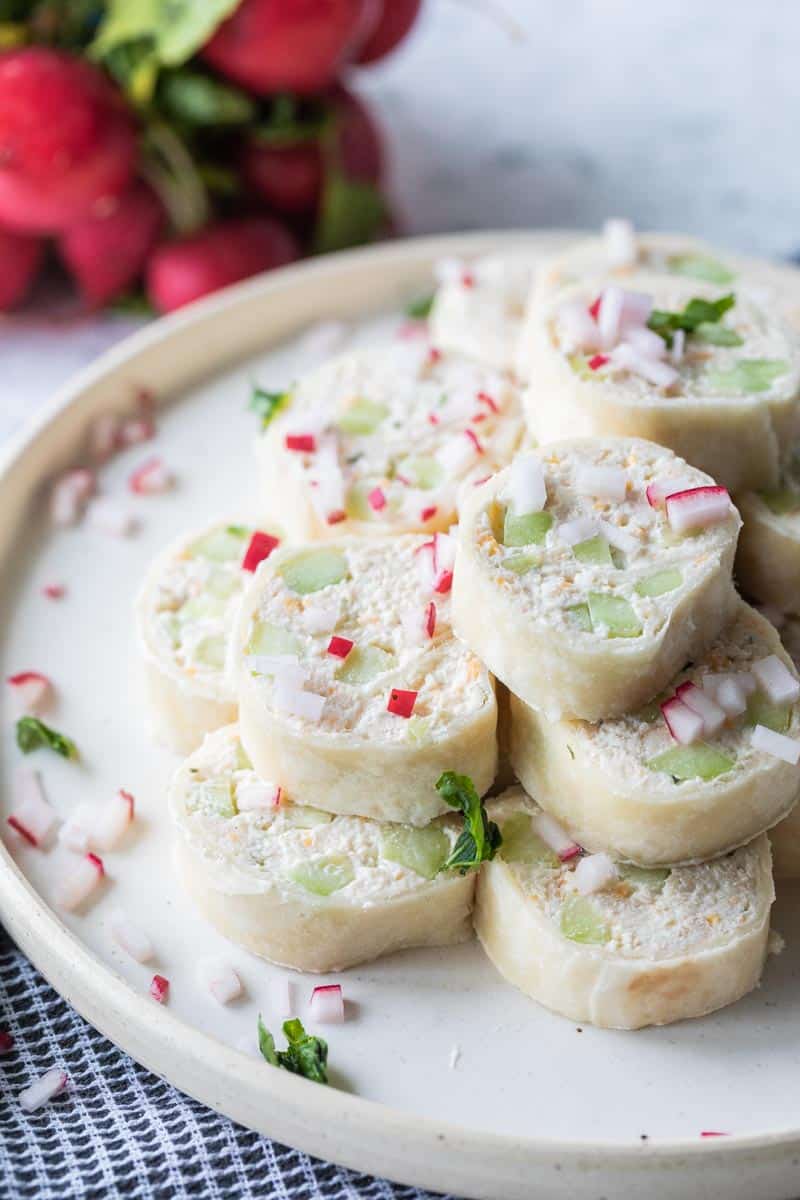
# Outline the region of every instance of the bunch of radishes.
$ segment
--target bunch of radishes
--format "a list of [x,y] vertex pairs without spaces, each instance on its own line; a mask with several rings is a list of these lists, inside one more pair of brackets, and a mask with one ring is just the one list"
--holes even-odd
[[388,229],[388,213],[380,192],[382,150],[379,134],[366,108],[339,81],[344,68],[372,63],[392,50],[411,28],[422,0],[208,0],[195,4],[148,0],[23,0],[11,6],[17,19],[1,23],[0,75],[0,309],[7,310],[26,298],[51,246],[89,306],[99,306],[137,293],[142,282],[151,307],[166,312],[251,274],[288,263],[306,252],[325,251],[368,241]]

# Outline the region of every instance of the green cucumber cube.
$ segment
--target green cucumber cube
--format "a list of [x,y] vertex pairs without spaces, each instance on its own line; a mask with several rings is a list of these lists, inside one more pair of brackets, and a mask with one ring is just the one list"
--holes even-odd
[[237,526],[228,526],[223,528],[211,531],[191,544],[188,549],[188,554],[192,557],[198,557],[220,562],[242,558],[251,534],[251,530],[245,527]]
[[350,858],[344,855],[336,855],[299,864],[288,873],[290,879],[306,891],[314,895],[326,897],[347,886],[356,877]]
[[585,897],[577,895],[566,898],[561,910],[560,927],[562,935],[569,940],[582,944],[604,944],[610,940],[610,929],[595,905]]
[[401,825],[396,825],[385,828],[381,840],[381,854],[387,860],[405,867],[426,879],[431,880],[439,873],[450,852],[450,841],[443,829],[436,827],[417,828]]
[[593,625],[588,605],[584,603],[581,603],[570,607],[566,610],[571,621],[575,625],[577,629],[583,632],[593,632]]
[[322,547],[305,551],[284,561],[278,569],[287,586],[297,594],[306,595],[339,583],[347,577],[347,562],[343,552],[332,547]]
[[682,572],[676,568],[667,568],[639,581],[635,586],[636,593],[643,597],[654,598],[673,591],[680,587],[683,582]]
[[587,564],[613,567],[614,564],[609,543],[599,534],[576,544],[572,546],[573,553],[578,561]]
[[732,769],[735,764],[735,759],[707,744],[701,742],[694,745],[683,746],[676,745],[649,760],[646,765],[650,770],[669,774],[678,781],[697,779],[710,781]]
[[288,804],[281,807],[281,811],[287,823],[293,827],[302,828],[311,828],[330,823],[333,819],[333,815],[311,806]]
[[761,359],[742,359],[729,369],[712,369],[708,371],[707,378],[713,389],[718,393],[739,392],[754,394],[769,390],[778,379],[789,371],[789,363],[783,360]]
[[388,409],[384,405],[361,398],[338,418],[337,425],[344,433],[352,435],[368,435],[374,433],[378,427],[388,414]]
[[607,627],[609,637],[636,637],[642,634],[642,626],[631,604],[623,597],[602,593],[590,592],[588,596],[588,604],[592,625],[594,629],[601,625]]
[[503,530],[503,544],[512,547],[517,547],[543,543],[547,533],[553,523],[553,518],[551,514],[543,511],[516,516],[510,510],[506,508]]
[[514,554],[507,557],[503,562],[504,568],[519,576],[526,574],[540,565],[540,558],[532,554]]
[[223,670],[226,664],[227,650],[227,640],[224,636],[210,635],[200,640],[196,647],[194,654],[196,659],[202,664],[217,670]]
[[299,638],[284,628],[267,622],[256,622],[246,648],[246,654],[258,655],[279,656],[284,655],[299,656],[301,645]]
[[530,816],[521,812],[511,815],[502,825],[502,844],[499,852],[504,861],[532,865],[539,865],[555,869],[561,866],[559,858],[534,830]]
[[397,463],[396,474],[410,481],[413,486],[422,490],[432,490],[441,486],[444,481],[444,470],[440,463],[433,456],[410,456]]
[[791,706],[776,704],[770,701],[763,693],[756,691],[748,697],[746,716],[747,724],[753,726],[760,724],[778,733],[785,733],[789,728],[791,717]]
[[654,892],[660,892],[672,872],[670,868],[643,868],[632,864],[618,863],[617,868],[619,876],[635,886],[644,886]]
[[187,807],[189,811],[198,813],[206,816],[227,819],[236,816],[237,812],[232,784],[230,779],[223,778],[217,779],[212,778],[204,781],[196,787],[191,790],[187,799]]
[[341,682],[353,685],[369,683],[380,674],[389,670],[394,666],[396,660],[394,654],[377,646],[366,645],[362,647],[356,646],[351,650],[346,659],[336,672],[336,678]]

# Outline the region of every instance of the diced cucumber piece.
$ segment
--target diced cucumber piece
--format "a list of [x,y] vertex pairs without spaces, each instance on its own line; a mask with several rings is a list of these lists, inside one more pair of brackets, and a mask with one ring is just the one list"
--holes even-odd
[[540,565],[540,558],[531,554],[515,554],[509,556],[504,560],[503,565],[506,569],[519,576],[526,574]]
[[249,528],[241,526],[229,526],[211,531],[191,544],[188,549],[189,555],[221,562],[243,557],[251,532]]
[[779,733],[785,733],[789,728],[791,717],[791,706],[776,704],[769,700],[763,693],[756,691],[748,697],[746,714],[747,724],[754,726],[759,724]]
[[441,828],[432,827],[422,828],[400,825],[392,825],[384,830],[381,840],[381,854],[387,860],[405,867],[424,878],[431,880],[438,874],[450,852],[450,840]]
[[318,896],[326,897],[348,885],[356,877],[350,859],[344,855],[338,855],[299,864],[288,873],[290,879],[308,892]]
[[671,256],[668,260],[668,268],[672,273],[717,284],[724,284],[732,282],[736,276],[725,264],[709,255],[689,254]]
[[304,595],[318,591],[341,582],[347,576],[347,564],[345,556],[340,550],[330,547],[323,547],[316,549],[308,550],[283,562],[279,568],[279,572],[288,587],[297,594]]
[[223,635],[217,636],[207,636],[199,641],[194,651],[194,658],[202,664],[217,670],[221,670],[226,666],[227,646],[227,640]]
[[336,672],[336,677],[339,681],[353,685],[368,683],[380,674],[389,670],[395,665],[395,655],[377,646],[366,645],[362,647],[356,646],[351,650],[342,666]]
[[236,746],[236,770],[253,770],[253,766],[251,761],[240,740]]
[[582,632],[593,632],[593,626],[588,604],[582,603],[570,607],[566,610],[572,623]]
[[507,508],[505,512],[503,531],[503,544],[510,547],[517,547],[543,543],[547,533],[553,523],[553,518],[551,514],[543,511],[516,516]]
[[383,405],[361,398],[338,418],[337,424],[340,429],[347,434],[358,435],[368,435],[375,431],[388,414],[388,409]]
[[229,599],[241,586],[241,577],[229,570],[217,568],[210,572],[205,588],[209,593],[221,600]]
[[351,486],[348,490],[345,499],[345,510],[348,518],[352,520],[366,521],[374,519],[375,513],[369,503],[367,498],[374,485],[361,482]]
[[777,489],[761,491],[758,495],[774,515],[784,515],[800,510],[800,493],[787,487]]
[[413,713],[406,723],[406,736],[408,740],[414,743],[421,744],[428,740],[428,736],[431,722],[430,718],[422,717]]
[[743,339],[734,329],[721,323],[709,322],[702,322],[695,330],[693,336],[706,343],[720,346],[735,347],[743,344]]
[[533,865],[539,865],[551,868],[559,868],[561,864],[557,855],[538,835],[534,830],[530,816],[525,813],[514,813],[502,825],[502,843],[499,853],[505,861]]
[[207,591],[203,591],[187,600],[178,611],[178,617],[183,622],[191,622],[211,619],[218,620],[223,618],[227,605],[225,599],[212,594]]
[[585,897],[578,895],[567,897],[561,909],[560,926],[562,935],[569,940],[582,944],[605,944],[610,938],[610,929],[595,905]]
[[187,800],[187,807],[190,811],[199,813],[203,815],[221,818],[233,818],[237,812],[232,784],[230,780],[225,778],[217,779],[212,779],[204,781],[190,791]]
[[618,863],[617,868],[619,876],[635,886],[645,886],[654,892],[660,892],[671,873],[671,868],[644,868],[630,864]]
[[589,368],[587,358],[584,354],[578,353],[570,355],[568,360],[571,368],[581,379],[588,380],[597,374]]
[[624,597],[594,592],[588,594],[588,604],[592,625],[594,629],[601,625],[606,627],[610,637],[636,637],[642,633],[641,623],[630,603]]
[[287,824],[299,828],[313,828],[317,826],[330,823],[333,819],[333,815],[311,806],[289,804],[281,807],[281,811]]
[[752,394],[769,390],[775,381],[788,372],[790,364],[784,360],[762,359],[743,359],[727,370],[710,370],[707,374],[708,381],[716,392],[741,392]]
[[680,587],[683,581],[682,572],[676,568],[667,568],[639,581],[635,586],[635,591],[642,597],[654,598],[670,592]]
[[410,456],[397,463],[396,474],[410,481],[413,486],[422,490],[432,490],[441,486],[444,481],[444,470],[440,463],[432,456]]
[[298,637],[285,628],[266,622],[256,622],[246,649],[246,654],[275,656],[286,655],[299,656],[301,649],[301,643]]
[[700,778],[704,781],[710,781],[732,769],[735,764],[735,759],[711,746],[702,742],[694,745],[684,746],[675,746],[650,759],[646,765],[650,770],[669,774],[678,781],[682,781]]
[[585,564],[604,566],[614,566],[609,543],[599,534],[576,544],[572,546],[573,553],[578,560]]

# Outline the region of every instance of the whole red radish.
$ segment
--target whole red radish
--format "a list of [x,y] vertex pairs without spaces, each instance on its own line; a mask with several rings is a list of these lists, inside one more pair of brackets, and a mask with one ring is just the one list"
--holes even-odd
[[0,54],[0,220],[4,225],[24,231],[56,233],[92,214],[125,189],[132,175],[137,151],[135,126],[121,96],[101,71],[88,62],[49,48],[34,46]]
[[374,0],[243,0],[231,16],[218,29],[200,54],[217,70],[256,92],[263,94],[285,91],[303,94],[319,92],[333,83],[341,67],[351,56],[362,33],[365,13]]
[[79,222],[62,234],[58,242],[60,256],[76,281],[85,299],[94,306],[104,304],[128,288],[143,271],[148,257],[156,242],[163,224],[164,214],[161,203],[145,183],[137,183],[126,192],[108,203],[107,211]]
[[292,234],[279,222],[270,218],[251,218],[226,221],[191,237],[162,244],[151,256],[147,270],[147,290],[151,303],[161,312],[172,311],[216,290],[260,272],[287,264],[299,257],[299,248]]
[[381,14],[376,25],[357,53],[355,61],[361,65],[370,64],[386,56],[404,39],[417,19],[421,6],[422,0],[384,0]]
[[0,229],[0,310],[4,311],[12,308],[24,298],[32,283],[41,263],[43,252],[43,242],[37,238]]
[[[253,138],[243,148],[241,166],[243,175],[251,189],[271,206],[287,214],[302,214],[314,212],[320,200],[324,179],[324,167],[322,151],[318,141],[309,139],[286,145],[273,145]],[[361,182],[377,184],[381,179],[383,164],[382,146],[379,131],[368,110],[360,100],[339,84],[328,95],[336,130],[335,159],[347,177]]]

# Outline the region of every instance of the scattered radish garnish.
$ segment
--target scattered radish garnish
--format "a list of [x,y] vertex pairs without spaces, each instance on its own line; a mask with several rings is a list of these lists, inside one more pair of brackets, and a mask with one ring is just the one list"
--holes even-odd
[[732,508],[729,494],[726,488],[714,485],[697,487],[668,495],[666,499],[666,511],[669,524],[675,532],[682,533],[694,529],[711,526],[725,521],[730,515]]
[[161,1004],[166,1003],[168,996],[170,984],[168,979],[158,974],[155,974],[150,984],[149,993],[152,998],[157,1002]]
[[436,593],[445,594],[451,590],[457,547],[456,540],[448,534],[436,533],[433,538],[433,554],[434,580],[433,589]]
[[92,457],[99,463],[104,463],[114,455],[121,443],[120,417],[115,413],[102,414],[92,423],[89,433],[89,446]]
[[572,546],[596,536],[599,531],[599,522],[592,518],[585,515],[563,522],[557,526],[557,532],[559,539],[568,545]]
[[66,595],[66,589],[65,585],[57,583],[52,583],[42,586],[42,592],[44,596],[51,600],[60,600]]
[[317,1023],[322,1024],[342,1023],[344,1019],[344,1003],[341,984],[317,986],[313,989],[309,1007],[310,1014]]
[[0,1055],[10,1052],[14,1045],[14,1037],[7,1030],[0,1030]]
[[678,378],[678,373],[674,367],[639,350],[626,340],[615,346],[611,353],[612,366],[633,372],[655,386],[669,388]]
[[648,486],[645,493],[649,505],[654,508],[658,508],[662,506],[668,496],[690,490],[696,486],[695,481],[687,478],[679,479],[657,480]]
[[625,335],[626,341],[639,353],[650,359],[663,359],[667,351],[665,340],[646,326],[640,326],[629,329]]
[[731,678],[722,680],[717,688],[716,695],[716,701],[728,717],[738,715],[745,711],[747,707],[746,695],[740,684],[736,679]]
[[56,903],[61,907],[69,911],[78,907],[91,893],[101,881],[105,873],[102,860],[92,853],[88,853],[82,857],[75,866],[59,884],[56,890]]
[[433,638],[435,632],[437,617],[436,604],[432,601],[426,606],[424,624],[426,633],[429,638]]
[[7,677],[6,682],[10,688],[18,713],[25,713],[38,714],[45,711],[52,699],[53,693],[53,686],[49,678],[40,672],[32,671],[23,671]]
[[420,517],[422,523],[426,523],[436,515],[438,508],[436,505],[429,505],[421,510]]
[[253,573],[260,563],[268,557],[280,543],[280,539],[262,531],[255,531],[252,535],[241,565],[242,569]]
[[390,696],[387,705],[387,711],[393,714],[406,718],[410,718],[413,712],[418,692],[398,689],[391,689]]
[[473,430],[466,428],[463,433],[472,444],[477,454],[481,456],[484,452],[484,449],[479,439]]
[[147,460],[134,471],[129,478],[129,488],[131,492],[141,495],[157,494],[164,493],[174,485],[174,476],[162,459],[156,456]]
[[783,704],[793,702],[800,697],[800,682],[784,663],[774,654],[766,657],[753,664],[751,670],[761,688],[773,704]]
[[584,856],[578,863],[573,874],[573,881],[579,893],[585,895],[603,890],[618,878],[618,872],[615,864],[607,854],[601,852]]
[[436,578],[434,547],[434,541],[423,543],[415,552],[418,569],[423,588],[427,591],[433,591]]
[[147,416],[125,418],[120,428],[120,441],[123,446],[129,447],[152,439],[155,435],[155,424],[151,417]]
[[282,1016],[289,1017],[292,1013],[291,986],[289,980],[283,977],[270,979],[269,986],[270,1005],[276,1016]]
[[464,271],[461,276],[461,286],[466,289],[472,289],[475,285],[475,276],[469,271]]
[[207,977],[207,986],[212,995],[220,1005],[226,1005],[239,997],[243,993],[243,988],[239,976],[233,968],[226,965],[219,965],[209,969]]
[[244,784],[236,789],[236,802],[239,812],[275,809],[281,807],[282,789],[279,785],[261,780],[257,780]]
[[109,498],[98,498],[91,501],[87,509],[87,519],[92,526],[102,532],[117,537],[128,537],[139,527],[136,517]]
[[681,744],[686,745],[693,743],[702,735],[704,725],[702,717],[681,701],[678,697],[674,696],[660,705],[661,711],[670,733],[674,740]]
[[89,851],[91,847],[91,830],[94,825],[94,806],[87,803],[78,805],[59,829],[58,839],[60,843],[75,852],[83,854]]
[[288,450],[307,453],[314,453],[316,449],[316,439],[313,434],[285,434],[285,445]]
[[144,963],[151,959],[154,953],[153,945],[146,934],[122,912],[116,910],[110,918],[110,927],[113,938],[126,953],[137,962]]
[[327,653],[338,658],[345,659],[349,654],[353,648],[354,644],[352,640],[339,636],[331,636],[327,649]]
[[274,698],[275,707],[280,711],[307,719],[315,723],[320,720],[325,702],[325,696],[306,691],[287,677],[279,674],[275,677]]
[[587,364],[592,371],[596,371],[607,365],[610,360],[608,355],[598,353],[589,358]]
[[587,310],[594,323],[596,323],[598,319],[602,296],[598,295],[594,301],[589,305]]
[[554,817],[544,812],[538,812],[532,819],[535,831],[538,835],[558,856],[563,861],[567,861],[581,852],[581,848]]
[[700,688],[693,683],[687,681],[679,686],[676,690],[676,695],[680,701],[700,717],[703,724],[703,736],[709,737],[718,732],[725,722],[726,713],[719,705]]
[[46,1103],[66,1087],[68,1080],[67,1074],[59,1068],[52,1068],[31,1085],[18,1094],[19,1104],[25,1112],[34,1112]]
[[577,468],[575,479],[575,487],[578,494],[616,501],[623,501],[626,495],[627,483],[627,473],[620,468],[586,465],[582,465]]
[[630,221],[623,219],[610,219],[605,222],[603,229],[604,248],[609,265],[614,268],[634,266],[637,260],[638,254],[637,244],[633,225]]
[[546,484],[541,461],[535,453],[520,454],[514,459],[510,468],[506,493],[513,512],[517,515],[524,515],[543,510],[547,500]]
[[442,358],[442,352],[437,348],[431,347],[426,356],[424,366],[429,369],[433,368]]
[[796,765],[800,760],[800,740],[785,735],[774,731],[758,723],[753,730],[751,740],[753,747],[780,759],[792,765]]
[[35,847],[41,846],[58,818],[57,814],[45,798],[38,773],[27,768],[21,767],[15,770],[13,781],[13,807],[8,819],[8,824],[30,844]]
[[477,400],[487,406],[492,412],[496,414],[500,411],[498,403],[494,400],[492,396],[485,391],[479,391],[477,394]]
[[600,519],[597,523],[598,529],[601,534],[608,542],[612,546],[626,553],[630,553],[637,549],[639,545],[637,539],[623,528],[611,522]]
[[57,480],[52,489],[50,497],[50,514],[52,522],[58,526],[67,526],[75,524],[83,512],[90,497],[95,491],[95,475],[87,468],[77,468],[68,471]]
[[96,811],[95,826],[90,832],[90,842],[92,846],[104,852],[113,849],[121,839],[134,818],[134,797],[127,791],[119,789],[110,800],[99,806]]
[[386,497],[382,489],[378,485],[368,494],[367,499],[370,506],[374,511],[378,512],[385,508],[387,503]]
[[599,348],[600,340],[597,325],[591,309],[587,310],[586,306],[580,301],[574,300],[563,304],[558,308],[557,318],[562,345],[566,353],[577,351],[591,353]]
[[601,294],[599,308],[597,316],[597,324],[603,349],[609,349],[616,345],[619,337],[625,294],[622,289],[614,285],[608,285]]

